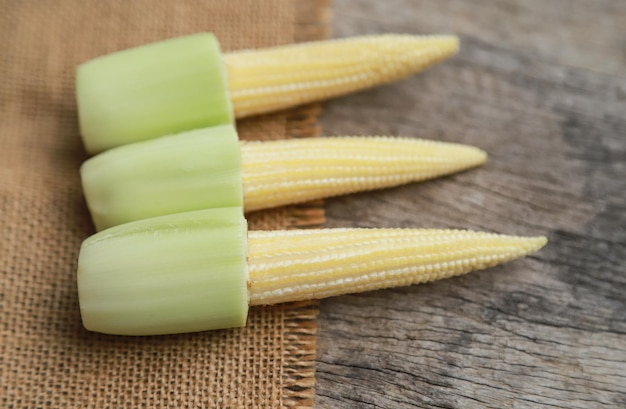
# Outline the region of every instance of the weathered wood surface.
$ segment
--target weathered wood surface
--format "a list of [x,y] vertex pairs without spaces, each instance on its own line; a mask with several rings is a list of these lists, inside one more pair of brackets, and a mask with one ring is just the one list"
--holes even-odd
[[353,195],[327,201],[328,226],[409,227],[464,227],[512,234],[549,236],[549,245],[534,256],[485,271],[426,285],[323,300],[319,326],[316,402],[318,408],[367,407],[403,408],[410,407],[475,408],[567,407],[571,408],[626,407],[626,2],[601,0],[468,1],[464,0],[426,1],[334,0],[333,38],[383,32],[456,33],[462,38],[462,51],[456,58],[403,82],[326,103],[322,122],[324,135],[382,134],[414,136],[472,144],[487,150],[490,156],[487,166],[444,179],[368,194]]

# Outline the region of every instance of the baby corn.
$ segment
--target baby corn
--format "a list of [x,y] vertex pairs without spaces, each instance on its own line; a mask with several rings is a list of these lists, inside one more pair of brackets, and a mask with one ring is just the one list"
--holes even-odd
[[362,191],[378,189],[430,179],[460,171],[483,164],[488,156],[482,150],[466,145],[438,142],[412,138],[390,137],[327,137],[321,138],[283,140],[267,142],[241,142],[244,207],[249,211]]
[[233,127],[225,125],[123,146],[102,153],[86,161],[81,168],[81,178],[87,203],[98,230],[131,221],[162,215],[217,207],[244,206],[246,211],[251,211],[355,192],[389,187],[428,179],[449,174],[482,164],[486,159],[485,152],[470,146],[406,138],[378,137],[335,137],[296,139],[265,142],[240,142]]
[[328,229],[324,230],[283,231],[251,231],[248,235],[249,305],[272,304],[311,299],[318,299],[345,294],[428,282],[491,267],[533,253],[546,244],[545,237],[520,237],[462,230],[408,229]]
[[172,39],[110,54],[81,64],[77,69],[76,88],[81,133],[87,151],[92,154],[121,145],[194,129],[232,123],[233,119],[277,110],[309,102],[330,98],[397,80],[418,72],[456,53],[459,46],[457,37],[451,36],[379,35],[307,43],[256,50],[245,50],[222,55],[217,41],[212,34],[203,33]]
[[78,262],[78,290],[83,323],[88,330],[123,335],[147,335],[197,331],[245,325],[249,305],[262,305],[317,298],[431,281],[490,267],[530,254],[546,244],[545,237],[518,237],[458,230],[372,229],[338,229],[265,232],[246,232],[246,223],[240,206],[169,215],[125,224],[97,233],[82,244]]
[[456,36],[425,36],[385,34],[326,41],[313,42],[256,50],[248,50],[226,54],[225,59],[228,75],[228,84],[236,118],[273,111],[313,101],[323,100],[383,84],[396,81],[423,70],[455,54],[460,46]]

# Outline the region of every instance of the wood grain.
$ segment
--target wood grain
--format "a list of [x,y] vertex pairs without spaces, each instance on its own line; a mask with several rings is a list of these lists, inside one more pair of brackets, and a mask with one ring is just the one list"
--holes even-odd
[[334,38],[382,32],[433,33],[457,33],[462,40],[461,54],[421,75],[393,84],[326,103],[322,123],[324,135],[375,134],[412,136],[472,144],[485,149],[490,155],[485,167],[435,181],[376,192],[347,196],[327,201],[328,226],[407,227],[462,227],[512,234],[549,236],[549,246],[531,257],[496,268],[432,284],[334,298],[323,301],[319,325],[316,402],[318,408],[368,407],[419,408],[626,407],[626,76],[626,3],[618,0],[487,1],[334,0]]

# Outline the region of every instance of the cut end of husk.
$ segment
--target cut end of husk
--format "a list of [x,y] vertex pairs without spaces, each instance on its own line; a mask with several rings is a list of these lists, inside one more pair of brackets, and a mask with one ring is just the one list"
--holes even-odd
[[353,92],[396,81],[422,71],[454,55],[459,50],[459,38],[452,35],[423,35],[385,34],[297,44],[256,50],[245,50],[224,55],[229,78],[228,82],[235,116],[239,118],[286,108],[314,101],[324,100]]
[[395,137],[326,137],[266,142],[241,142],[244,206],[246,211],[250,211],[362,191],[378,189],[426,180],[450,174],[481,165],[486,161],[487,155],[483,150],[467,145],[438,142],[420,139]]
[[240,147],[237,133],[233,125],[222,125],[213,127],[195,130],[118,147],[99,154],[86,161],[81,167],[81,178],[84,195],[97,231],[128,222],[164,215],[211,208],[242,206],[243,201],[242,188]]
[[97,233],[83,242],[78,259],[78,291],[83,324],[87,330],[117,335],[153,335],[192,332],[242,326],[246,323],[248,307],[246,252],[247,226],[241,206],[184,213],[126,223]]
[[226,78],[227,74],[217,38],[209,33],[199,33],[148,44],[102,56],[84,63],[77,68],[76,79],[76,93],[81,134],[87,153],[94,154],[118,146],[194,129],[233,123],[233,113]]
[[461,230],[409,229],[330,229],[326,230],[250,232],[248,257],[250,305],[262,305],[310,299],[317,299],[346,294],[421,283],[442,279],[490,267],[529,255],[547,244],[546,237],[522,237]]

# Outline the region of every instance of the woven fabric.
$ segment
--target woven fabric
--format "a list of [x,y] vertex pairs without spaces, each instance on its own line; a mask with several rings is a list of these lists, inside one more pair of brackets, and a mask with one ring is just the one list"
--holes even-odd
[[[212,31],[219,37],[223,50],[262,47],[324,37],[327,4],[323,1],[291,0],[223,0],[199,1],[119,0],[115,1],[49,0],[0,1],[0,213],[0,408],[46,408],[50,407],[113,408],[311,407],[313,402],[316,302],[252,309],[247,328],[159,337],[117,337],[86,332],[81,326],[75,281],[77,256],[81,241],[94,232],[81,192],[78,169],[86,157],[79,136],[74,91],[74,71],[77,64],[103,54],[157,40],[202,31]],[[244,121],[238,124],[242,139],[273,139],[316,135],[316,105]],[[292,228],[324,222],[320,203],[252,214],[249,221],[252,229]]]

